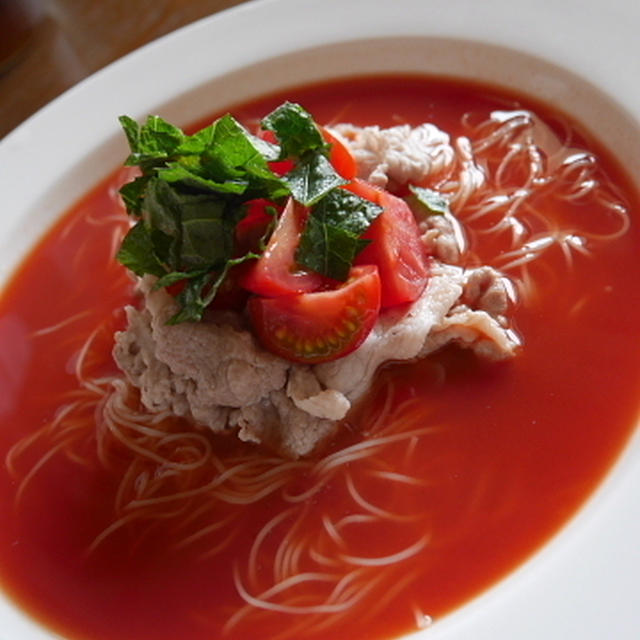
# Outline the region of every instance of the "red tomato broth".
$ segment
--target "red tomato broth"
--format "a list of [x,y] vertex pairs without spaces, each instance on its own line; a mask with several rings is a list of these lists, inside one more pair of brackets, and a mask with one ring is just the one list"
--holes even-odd
[[[367,402],[353,412],[347,429],[331,445],[330,452],[357,440],[392,392],[395,407],[417,400],[426,421],[438,428],[420,439],[412,455],[413,472],[429,482],[400,492],[398,484],[371,480],[366,464],[351,466],[361,494],[371,499],[375,492],[398,513],[422,513],[415,522],[374,527],[355,542],[359,555],[387,555],[428,533],[429,542],[410,563],[423,569],[419,577],[368,619],[354,615],[327,633],[333,638],[391,638],[415,628],[412,606],[437,619],[493,583],[536,550],[567,521],[607,472],[632,431],[639,411],[635,395],[640,379],[640,346],[635,338],[640,318],[638,227],[635,223],[624,237],[598,246],[595,259],[578,255],[571,270],[555,250],[532,265],[539,287],[516,308],[515,319],[525,347],[515,360],[498,364],[482,363],[469,353],[450,347],[422,362],[384,367]],[[70,638],[100,640],[200,640],[218,636],[225,618],[242,605],[232,581],[234,559],[245,557],[259,526],[284,506],[276,495],[246,510],[240,533],[224,554],[198,561],[199,550],[175,550],[171,523],[157,522],[140,531],[122,530],[88,556],[84,553],[96,536],[113,522],[113,505],[120,478],[99,465],[89,438],[84,453],[93,464],[84,466],[62,455],[51,457],[14,507],[17,484],[2,466],[0,473],[0,566],[3,586],[17,602],[52,629]],[[110,332],[124,324],[120,308],[132,299],[131,286],[122,269],[108,262],[112,236],[93,222],[97,214],[122,213],[107,192],[115,179],[109,179],[74,207],[34,250],[5,291],[0,304],[0,348],[5,396],[0,404],[0,455],[52,417],[62,396],[78,387],[72,368],[79,349],[96,325],[105,324],[96,350],[104,355],[101,370],[112,372]],[[302,102],[320,122],[353,120],[361,124],[394,125],[397,112],[407,122],[433,121],[453,135],[458,133],[463,112],[515,107],[516,99],[485,88],[442,81],[377,78],[298,89],[232,111],[246,120],[262,115],[285,99]],[[344,514],[350,509],[342,479],[336,478],[314,497],[308,525],[320,528],[321,513]],[[632,213],[638,210],[637,195],[606,152],[591,141],[615,182],[625,189]],[[472,262],[500,252],[502,239],[490,239],[471,228]],[[260,637],[273,637],[299,618],[284,615],[259,615]],[[385,450],[385,463],[391,471],[407,467],[407,448],[393,445]],[[56,324],[78,313],[87,313],[53,333],[32,337],[33,331]],[[256,627],[240,623],[227,638],[254,638]],[[216,438],[215,445],[232,452],[241,445]],[[19,465],[27,470],[45,450]],[[303,637],[327,637],[326,633],[306,630]],[[539,114],[553,118],[542,105],[533,105]],[[302,490],[309,480],[303,475],[298,479]]]

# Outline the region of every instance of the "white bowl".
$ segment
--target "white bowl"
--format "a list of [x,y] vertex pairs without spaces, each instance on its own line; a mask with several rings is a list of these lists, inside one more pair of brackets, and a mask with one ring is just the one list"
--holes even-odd
[[[184,125],[228,105],[315,80],[382,72],[429,73],[480,80],[533,95],[570,113],[597,136],[606,139],[633,176],[640,176],[640,43],[635,32],[640,21],[640,7],[635,1],[559,0],[551,4],[540,0],[397,0],[379,4],[369,0],[259,0],[216,15],[174,33],[122,59],[78,85],[23,124],[0,143],[0,190],[4,220],[0,233],[0,278],[4,281],[41,234],[75,200],[119,164],[126,151],[115,117],[125,112],[137,118],[155,112]],[[549,544],[502,582],[426,631],[410,637],[433,640],[602,639],[630,640],[639,636],[640,622],[637,580],[640,570],[640,502],[634,492],[640,484],[640,437],[636,434],[594,496]],[[50,640],[52,636],[0,595],[0,640]]]

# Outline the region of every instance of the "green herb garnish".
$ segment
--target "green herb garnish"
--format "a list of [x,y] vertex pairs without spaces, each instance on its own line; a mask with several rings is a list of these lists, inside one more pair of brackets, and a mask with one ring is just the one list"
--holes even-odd
[[311,213],[301,239],[296,258],[299,264],[334,279],[342,281],[346,280],[354,258],[370,241],[360,238],[381,211],[381,207],[346,190],[336,189],[325,196],[311,209]]
[[450,208],[448,200],[439,192],[426,188],[420,187],[413,185],[408,185],[413,195],[412,202],[418,205],[417,209],[426,215],[444,215],[450,213]]
[[294,158],[300,158],[310,152],[320,152],[327,156],[330,146],[325,142],[321,132],[310,114],[302,107],[296,103],[285,102],[264,118],[261,123],[263,128],[274,132],[280,143],[281,147],[279,159]]
[[[345,280],[354,258],[367,242],[360,237],[380,211],[378,206],[339,188],[346,182],[334,169],[328,159],[330,148],[311,116],[301,106],[286,102],[263,119],[262,127],[275,133],[277,145],[256,137],[230,115],[226,115],[191,136],[157,116],[151,116],[141,125],[127,115],[119,118],[131,149],[125,165],[140,167],[141,175],[121,188],[120,193],[128,211],[137,221],[125,237],[117,256],[119,261],[138,275],[151,274],[158,277],[157,288],[183,282],[184,286],[176,298],[181,310],[169,322],[199,321],[233,266],[261,256],[252,250],[239,256],[235,241],[236,225],[246,214],[248,202],[260,197],[280,207],[289,196],[312,210],[296,256],[299,265],[339,280]],[[293,168],[282,177],[274,173],[268,163],[285,159],[294,161]],[[264,246],[269,238],[264,236],[260,244]]]

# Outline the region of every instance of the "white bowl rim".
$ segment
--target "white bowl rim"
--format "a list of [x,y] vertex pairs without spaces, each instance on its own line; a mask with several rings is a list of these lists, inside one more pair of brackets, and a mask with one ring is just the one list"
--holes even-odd
[[[265,55],[272,57],[331,43],[395,37],[455,38],[501,46],[556,64],[585,79],[614,100],[637,123],[640,119],[640,84],[627,80],[640,77],[640,59],[636,37],[640,8],[631,0],[608,3],[605,8],[598,0],[563,0],[549,4],[535,0],[495,0],[489,4],[470,0],[397,0],[393,3],[373,3],[368,0],[254,0],[184,28],[128,56],[82,82],[29,119],[0,142],[0,192],[5,194],[5,208],[10,214],[9,226],[23,227],[22,214],[39,203],[38,189],[28,191],[32,174],[63,178],[62,168],[73,166],[92,153],[114,137],[114,120],[104,120],[104,113],[119,114],[123,106],[117,89],[135,78],[127,97],[126,111],[137,115],[207,82],[212,73],[230,73],[252,64]],[[501,583],[417,637],[443,640],[528,638],[635,638],[640,621],[634,595],[638,591],[633,579],[640,568],[640,503],[633,492],[640,479],[640,438],[636,432],[625,453],[584,509],[538,554]],[[42,640],[53,637],[19,612],[3,596],[0,600],[0,636],[10,630],[11,640]],[[197,59],[185,68],[180,52],[205,52],[213,37],[222,59],[205,65]],[[169,92],[153,74],[144,74],[160,57],[172,82]],[[84,117],[75,121],[72,141],[64,131],[74,113],[84,113]],[[23,254],[37,236],[32,232],[17,252]],[[4,281],[16,263],[0,266],[0,276]],[[241,43],[237,33],[252,33],[252,41]],[[268,29],[259,32],[255,26],[269,23]],[[100,96],[101,108],[94,111],[96,96]],[[596,55],[595,47],[607,55]]]

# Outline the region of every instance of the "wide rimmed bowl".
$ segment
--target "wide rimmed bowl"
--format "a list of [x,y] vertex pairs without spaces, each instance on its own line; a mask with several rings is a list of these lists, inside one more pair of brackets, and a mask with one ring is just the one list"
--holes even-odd
[[[76,86],[19,127],[0,143],[0,190],[4,220],[0,232],[0,278],[4,282],[47,227],[92,186],[118,165],[126,151],[115,117],[124,112],[140,118],[152,111],[183,125],[228,106],[271,92],[320,80],[378,73],[433,74],[487,82],[536,97],[569,113],[611,149],[640,189],[640,49],[636,28],[640,21],[640,5],[630,1],[558,0],[552,3],[539,0],[396,0],[382,4],[366,0],[258,0],[211,17],[168,36],[124,58]],[[640,485],[640,437],[636,433],[594,495],[553,540],[506,579],[424,632],[410,636],[432,640],[492,640],[636,638],[640,624],[636,575],[640,574],[640,503],[635,492]],[[49,640],[55,636],[31,620],[0,594],[0,640]]]

